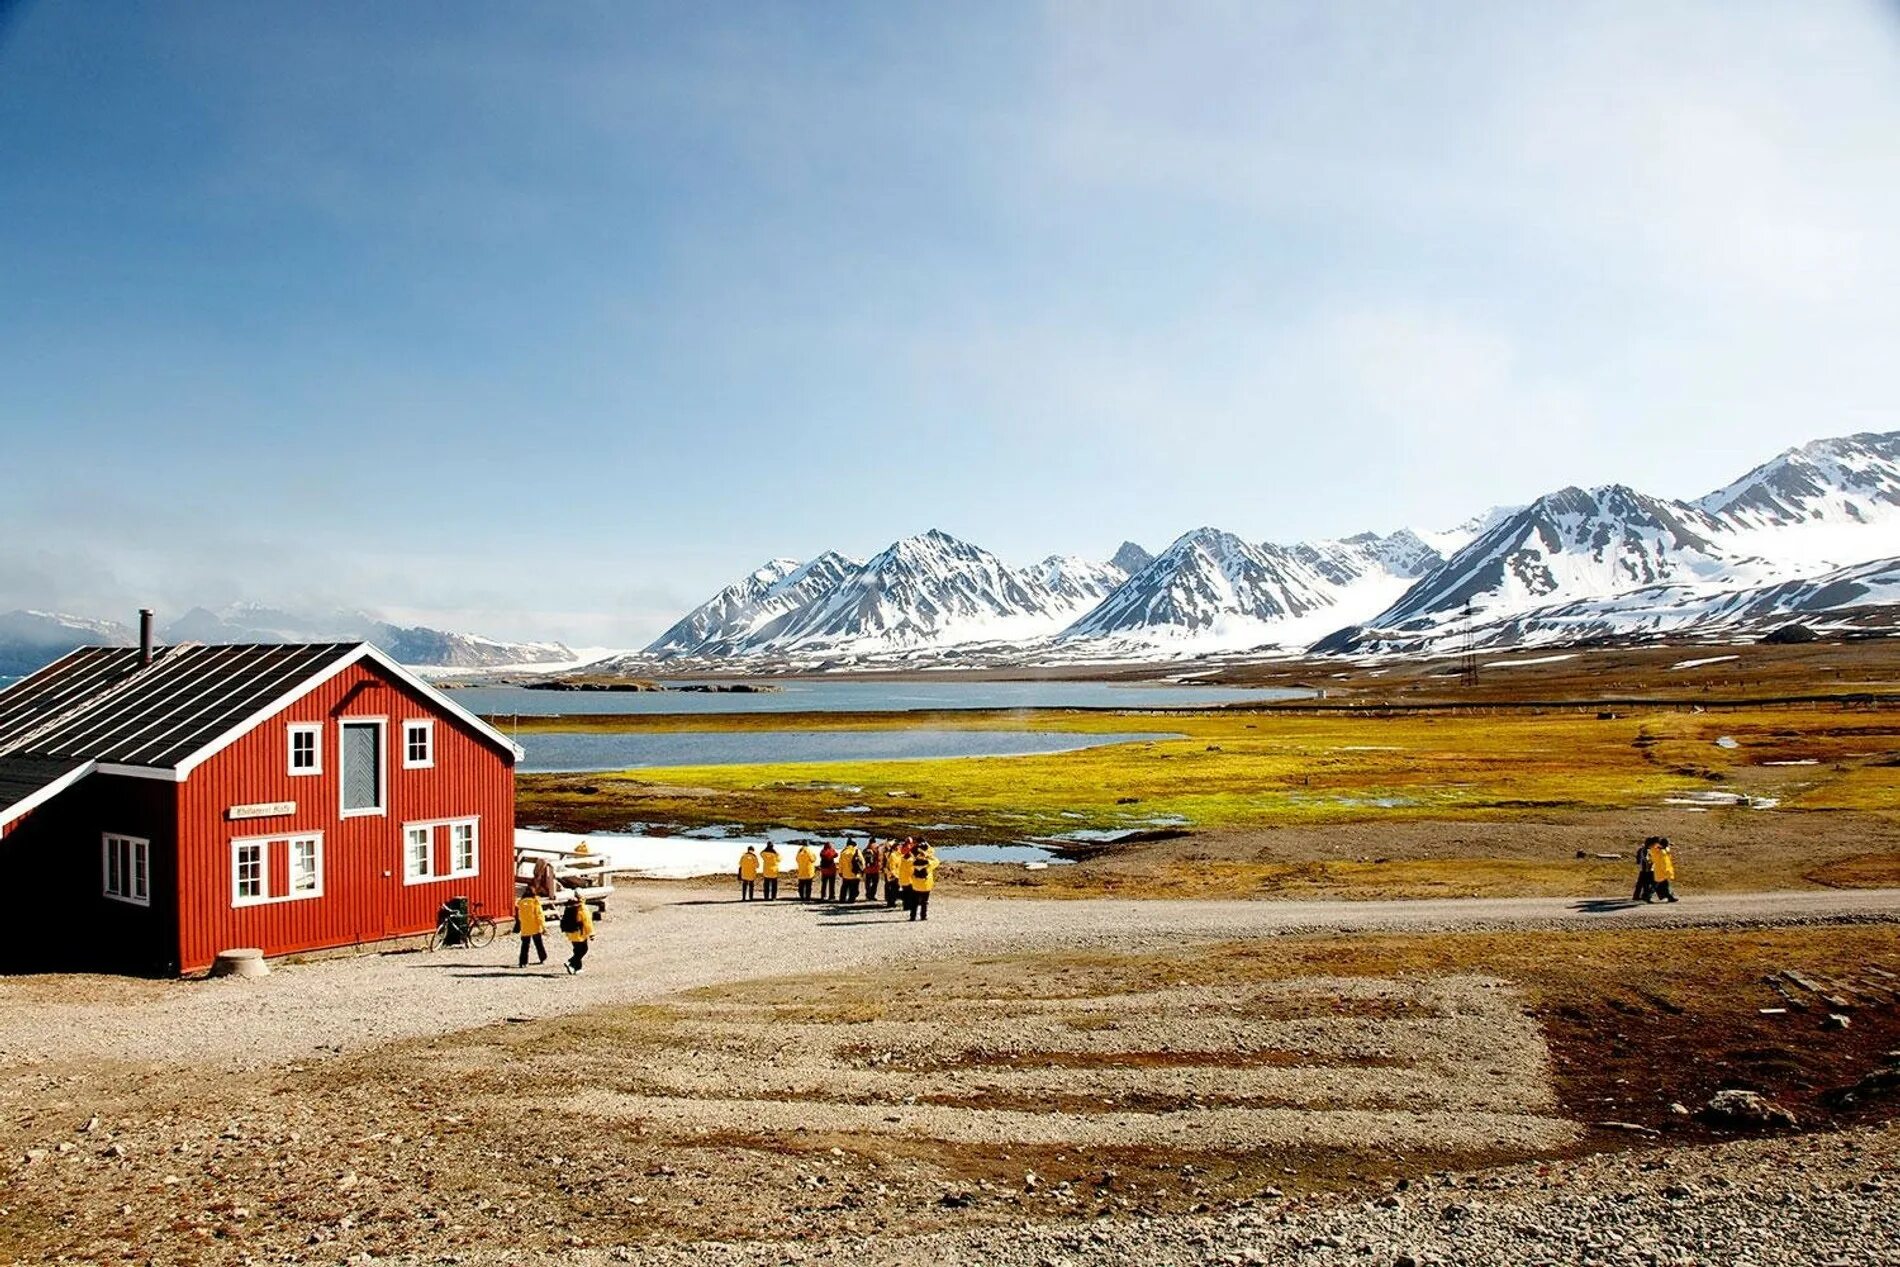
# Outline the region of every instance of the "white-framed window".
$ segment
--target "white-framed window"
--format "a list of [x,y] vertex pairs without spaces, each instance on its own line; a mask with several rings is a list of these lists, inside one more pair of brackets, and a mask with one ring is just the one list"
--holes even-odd
[[[463,818],[405,824],[403,829],[404,883],[411,884],[479,875],[479,818]],[[438,870],[435,849],[436,829],[446,829],[448,849],[446,870]]]
[[434,828],[432,824],[413,824],[404,826],[404,883],[418,883],[434,879],[434,855],[433,842]]
[[405,769],[433,767],[433,740],[434,722],[430,720],[406,720],[403,725],[403,765]]
[[102,837],[103,894],[107,897],[137,905],[150,906],[149,840],[106,832]]
[[268,866],[269,844],[265,839],[232,841],[232,903],[234,907],[258,904],[268,901]]
[[479,857],[476,822],[471,820],[464,822],[456,822],[449,825],[449,876],[473,876],[479,873]]
[[339,721],[339,763],[340,813],[343,818],[386,813],[386,788],[385,719],[351,719]]
[[321,749],[322,724],[293,724],[288,727],[288,773],[293,776],[318,775],[322,773]]
[[[238,907],[321,897],[323,890],[323,838],[321,833],[303,833],[291,836],[242,838],[231,841],[232,871],[232,905]],[[273,853],[281,845],[286,869],[285,893],[273,896],[271,876]]]
[[291,837],[288,843],[289,888],[288,897],[292,899],[321,896],[323,888],[322,879],[322,838],[319,834]]

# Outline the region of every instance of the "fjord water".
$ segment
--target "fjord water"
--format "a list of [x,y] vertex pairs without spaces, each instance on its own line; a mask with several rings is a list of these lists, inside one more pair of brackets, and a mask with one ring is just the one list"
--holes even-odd
[[1102,735],[1038,731],[897,730],[825,731],[674,732],[651,734],[532,732],[518,738],[527,755],[519,766],[523,773],[569,773],[646,767],[1033,755],[1076,750],[1089,747],[1176,738],[1163,732]]
[[[763,687],[757,692],[669,690],[663,691],[545,691],[514,687],[473,687],[451,690],[449,698],[471,711],[490,717],[621,714],[708,714],[810,712],[892,712],[949,709],[1013,710],[1046,708],[1155,709],[1207,707],[1305,697],[1310,691],[1284,688],[1250,688],[1169,683],[1116,683],[1074,680],[1040,681],[980,681],[965,679],[918,681],[857,678],[756,680],[745,684]],[[735,683],[681,683],[671,685],[731,686]]]

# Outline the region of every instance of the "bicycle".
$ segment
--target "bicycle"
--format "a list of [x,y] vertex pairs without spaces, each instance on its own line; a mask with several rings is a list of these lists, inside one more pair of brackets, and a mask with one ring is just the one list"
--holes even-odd
[[478,902],[472,909],[465,909],[452,903],[444,903],[439,910],[436,925],[431,933],[427,949],[433,951],[444,946],[461,945],[479,949],[492,944],[499,932],[494,918],[481,913],[482,907]]

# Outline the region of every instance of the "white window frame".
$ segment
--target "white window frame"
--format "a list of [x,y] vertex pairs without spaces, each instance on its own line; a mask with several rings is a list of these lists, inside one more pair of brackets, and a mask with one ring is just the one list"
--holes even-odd
[[[445,878],[434,874],[434,831],[437,824],[430,822],[404,823],[402,833],[403,869],[404,885],[410,885],[428,883]],[[418,874],[412,867],[412,833],[421,832],[426,843],[426,851],[423,857],[425,870]]]
[[[433,719],[406,719],[402,726],[403,741],[402,758],[402,768],[407,769],[433,768],[434,764],[434,737],[435,725]],[[421,760],[411,759],[411,732],[420,731],[423,737],[424,755]]]
[[[451,878],[478,877],[480,870],[480,842],[479,819],[453,820],[446,825],[449,833],[449,870],[446,875]],[[456,832],[464,828],[468,831],[470,851],[469,865],[464,869],[458,869],[456,862]]]
[[[230,886],[232,907],[238,908],[320,898],[324,891],[324,836],[320,831],[233,838],[230,843]],[[295,883],[294,852],[298,843],[308,841],[314,844],[315,888],[304,892],[292,888],[284,896],[271,896],[271,860],[272,844],[282,841],[286,844],[291,884]],[[241,851],[253,847],[257,848],[259,860],[258,883],[258,896],[244,896],[239,892]]]
[[[102,895],[109,899],[137,906],[150,907],[150,839],[108,832],[102,834],[101,857]],[[121,890],[115,891],[112,886],[115,846],[125,846],[121,878]],[[143,893],[137,891],[142,862]]]
[[[383,816],[388,813],[389,789],[387,777],[388,763],[388,717],[361,717],[351,716],[338,719],[338,803],[340,818]],[[378,736],[377,751],[379,804],[371,808],[348,808],[346,804],[348,774],[344,759],[345,736],[350,728],[358,726],[375,727]]]
[[[404,823],[402,840],[404,885],[414,885],[477,877],[480,873],[481,836],[479,815],[455,818],[408,822]],[[425,874],[415,874],[410,867],[410,835],[414,832],[426,832],[428,842],[427,864],[432,869]],[[469,829],[473,851],[472,866],[467,869],[456,869],[454,831],[461,826]],[[439,873],[432,871],[435,864],[434,845],[436,829],[447,829],[449,833],[449,868]]]
[[[234,838],[230,844],[230,858],[231,862],[230,883],[231,905],[235,908],[267,904],[271,901],[269,876],[270,864],[270,838],[264,837]],[[257,893],[254,897],[241,892],[243,874],[241,856],[245,849],[256,849],[258,858],[257,873]]]
[[[317,776],[323,774],[322,747],[322,723],[295,723],[287,726],[287,773],[293,777]],[[311,735],[311,753],[312,765],[303,768],[297,765],[297,738],[301,735]]]
[[[309,832],[291,835],[287,839],[287,862],[290,886],[284,900],[303,900],[322,897],[324,890],[324,847],[322,832]],[[310,842],[313,859],[314,887],[300,891],[296,888],[298,876],[295,862],[298,845],[306,842]]]

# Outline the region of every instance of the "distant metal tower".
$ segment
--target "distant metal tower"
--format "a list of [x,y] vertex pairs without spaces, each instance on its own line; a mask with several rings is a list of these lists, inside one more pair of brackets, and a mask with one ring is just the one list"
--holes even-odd
[[1464,610],[1465,623],[1459,683],[1466,688],[1478,686],[1479,676],[1478,662],[1475,641],[1475,631],[1473,623],[1475,612],[1473,605],[1468,601]]

